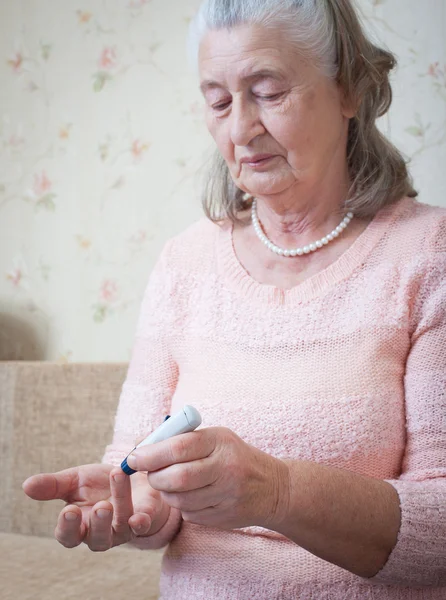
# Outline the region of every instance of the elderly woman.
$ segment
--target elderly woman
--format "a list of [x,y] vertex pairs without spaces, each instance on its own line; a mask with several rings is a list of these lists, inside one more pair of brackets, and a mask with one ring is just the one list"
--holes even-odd
[[[192,26],[208,127],[219,151],[205,196],[206,217],[166,244],[145,291],[132,358],[118,407],[113,441],[99,465],[86,465],[28,479],[23,488],[34,499],[63,498],[68,504],[61,512],[55,536],[67,548],[85,543],[96,552],[129,542],[143,549],[166,547],[160,586],[162,600],[435,599],[446,598],[446,210],[418,203],[402,156],[377,129],[374,122],[392,103],[388,74],[395,64],[394,57],[367,40],[349,0],[206,0]],[[138,450],[127,463],[138,472],[129,479],[117,466],[139,439],[157,427],[165,415],[186,404],[195,405],[203,416],[203,428]]]

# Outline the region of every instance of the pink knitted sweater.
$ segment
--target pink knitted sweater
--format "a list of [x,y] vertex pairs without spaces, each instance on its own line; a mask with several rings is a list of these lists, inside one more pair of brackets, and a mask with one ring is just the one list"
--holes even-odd
[[161,600],[291,600],[446,599],[446,211],[405,198],[381,211],[343,255],[325,269],[288,291],[255,282],[239,263],[232,244],[232,225],[218,226],[204,218],[167,243],[151,275],[144,297],[131,361],[117,411],[114,438],[102,461],[117,465],[133,446],[136,438],[144,436],[161,423],[164,416],[189,403],[197,407],[203,416],[203,426],[227,426],[253,446],[280,458],[310,460],[388,481],[399,492],[402,520],[397,543],[382,571],[372,579],[362,578],[317,557],[276,532],[258,527],[224,530],[180,522],[179,511],[172,511],[168,524],[155,536],[139,543],[142,549],[167,544],[160,584]]

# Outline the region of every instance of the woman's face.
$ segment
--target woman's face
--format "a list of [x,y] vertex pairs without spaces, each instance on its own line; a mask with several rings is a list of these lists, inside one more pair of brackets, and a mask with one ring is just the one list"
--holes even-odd
[[208,32],[200,45],[199,62],[201,88],[206,101],[206,119],[208,128],[229,168],[233,179],[239,188],[254,195],[280,194],[299,184],[311,187],[323,178],[333,161],[337,162],[336,168],[345,168],[348,119],[354,115],[343,106],[341,93],[336,83],[319,73],[316,67],[302,58],[279,30],[253,26],[240,26],[229,30],[216,30]]

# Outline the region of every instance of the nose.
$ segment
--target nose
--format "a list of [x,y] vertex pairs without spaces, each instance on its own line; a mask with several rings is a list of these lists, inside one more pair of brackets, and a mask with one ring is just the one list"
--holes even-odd
[[236,146],[247,146],[256,137],[264,133],[265,129],[261,121],[257,106],[253,103],[241,98],[233,98],[230,116],[230,133],[232,143]]

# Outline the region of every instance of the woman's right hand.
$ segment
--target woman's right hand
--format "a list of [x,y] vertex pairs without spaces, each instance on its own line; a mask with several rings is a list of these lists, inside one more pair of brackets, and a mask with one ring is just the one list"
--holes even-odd
[[121,469],[105,464],[89,464],[63,470],[55,473],[40,474],[32,476],[23,483],[23,489],[28,496],[36,500],[63,499],[67,504],[60,513],[55,531],[55,537],[64,546],[70,548],[85,542],[92,551],[104,551],[138,538],[150,536],[159,531],[167,521],[171,509],[162,499],[159,492],[149,486],[146,473],[136,473],[130,477],[124,474]]

